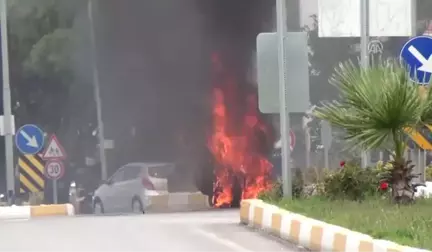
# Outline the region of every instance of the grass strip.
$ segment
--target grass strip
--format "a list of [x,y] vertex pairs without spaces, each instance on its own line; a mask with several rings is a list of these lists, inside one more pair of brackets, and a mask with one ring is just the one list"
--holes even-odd
[[407,206],[399,206],[390,204],[387,200],[379,199],[369,199],[362,202],[344,201],[332,201],[318,197],[310,197],[312,198],[290,200],[288,199],[276,200],[263,199],[267,202],[278,206],[284,209],[332,224],[340,226],[369,235],[377,239],[382,239],[392,241],[397,243],[403,245],[432,250],[432,200],[418,200],[415,204]]

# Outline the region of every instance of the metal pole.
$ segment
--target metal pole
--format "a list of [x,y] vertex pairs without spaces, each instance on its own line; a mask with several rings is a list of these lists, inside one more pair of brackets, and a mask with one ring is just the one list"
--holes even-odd
[[311,167],[311,160],[310,156],[311,146],[310,127],[307,126],[305,132],[305,145],[306,154],[305,152],[306,164],[306,169],[310,169]]
[[325,169],[329,169],[330,168],[329,161],[329,150],[325,145],[323,149],[324,151],[324,165]]
[[412,21],[411,19],[412,33],[412,37],[418,36],[417,35],[417,0],[411,0],[411,15]]
[[278,59],[279,75],[279,88],[280,110],[280,119],[281,141],[282,143],[281,150],[283,186],[283,193],[285,197],[292,198],[292,179],[290,163],[290,152],[289,129],[290,125],[289,120],[289,111],[286,103],[287,85],[285,75],[286,77],[286,54],[284,40],[285,35],[287,32],[286,0],[276,0],[277,22],[277,27],[279,55]]
[[420,172],[421,173],[420,177],[420,181],[421,183],[425,183],[426,179],[426,175],[427,161],[427,152],[426,150],[422,150],[422,166]]
[[[368,50],[369,36],[369,0],[361,0],[360,16],[361,22],[361,36],[360,40],[361,48],[361,65],[364,69],[369,67],[369,54]],[[362,151],[361,156],[361,165],[364,169],[365,168],[369,165],[369,155],[366,151]]]
[[53,182],[53,202],[54,204],[58,204],[58,192],[57,183],[57,179],[54,179]]
[[93,7],[93,0],[88,0],[88,16],[90,24],[91,53],[92,57],[93,84],[94,86],[94,97],[96,105],[98,132],[99,152],[101,168],[101,176],[102,180],[107,180],[107,166],[104,142],[105,144],[104,131],[104,126],[102,118],[102,107],[100,93],[100,88],[99,73],[97,61],[96,44],[96,39],[94,30]]
[[[422,150],[419,148],[417,152],[417,163],[415,168],[413,168],[417,171],[414,173],[421,173],[423,163],[422,165],[423,158],[422,160]],[[421,177],[414,179],[418,182],[422,181],[421,180]]]
[[0,16],[1,28],[1,38],[2,60],[3,84],[3,106],[4,110],[5,144],[5,153],[6,173],[6,177],[8,196],[8,200],[9,204],[13,204],[14,199],[15,195],[15,174],[14,170],[13,135],[12,123],[11,94],[10,84],[9,67],[8,47],[7,10],[7,0],[1,0],[1,7],[0,5],[1,12]]

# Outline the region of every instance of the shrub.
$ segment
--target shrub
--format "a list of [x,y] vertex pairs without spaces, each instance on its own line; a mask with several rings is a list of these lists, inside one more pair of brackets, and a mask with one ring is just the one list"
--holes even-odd
[[278,179],[273,185],[271,189],[272,190],[261,192],[258,196],[259,199],[269,202],[276,202],[280,200],[283,196],[283,192],[282,183],[281,179]]
[[426,181],[432,181],[432,166],[428,165],[430,166],[427,166],[425,171]]
[[[267,191],[261,193],[258,198],[263,200],[266,201],[275,202],[280,200],[283,196],[283,182],[281,178],[279,178],[273,185],[271,190]],[[302,170],[296,169],[294,173],[292,184],[292,190],[293,198],[299,198],[302,196],[303,192],[304,183],[303,178],[301,171]]]
[[347,163],[343,168],[333,172],[328,172],[325,176],[323,182],[323,193],[325,197],[332,199],[344,199],[356,201],[360,201],[371,195],[377,195],[379,184],[379,172],[377,169],[369,168],[364,169],[359,167],[358,165]]
[[296,169],[293,175],[294,175],[293,177],[292,186],[293,198],[299,198],[302,196],[304,187],[304,180],[302,172],[300,169]]

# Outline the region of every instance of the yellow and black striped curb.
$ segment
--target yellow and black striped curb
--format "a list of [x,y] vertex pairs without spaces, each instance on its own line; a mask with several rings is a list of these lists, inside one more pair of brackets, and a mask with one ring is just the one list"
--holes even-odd
[[240,215],[240,222],[253,227],[261,229],[279,237],[304,247],[313,251],[361,252],[369,252],[373,251],[386,252],[430,252],[432,251],[399,245],[390,241],[374,239],[370,236],[341,227],[333,225],[294,213],[285,210],[270,204],[265,203],[260,200],[244,200],[241,202]]
[[74,208],[72,204],[54,204],[52,205],[48,205],[26,206],[16,206],[0,207],[0,219],[29,219],[37,217],[52,216],[74,216],[75,212]]
[[178,193],[172,193],[159,195],[149,196],[148,199],[149,200],[146,211],[165,211],[167,210],[171,211],[188,210],[192,211],[197,210],[204,210],[210,208],[209,201],[209,197],[203,194],[198,192],[194,193],[186,192],[180,192]]
[[19,177],[20,185],[20,193],[40,192],[44,191],[45,184],[44,167],[44,161],[37,155],[21,155],[18,160]]

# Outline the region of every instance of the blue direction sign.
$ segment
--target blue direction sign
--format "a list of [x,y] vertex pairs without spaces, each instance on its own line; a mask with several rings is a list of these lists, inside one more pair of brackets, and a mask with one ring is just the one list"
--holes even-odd
[[432,70],[432,37],[426,36],[418,36],[409,40],[402,48],[400,55],[400,59],[406,64],[409,69],[410,73],[410,78],[414,81],[420,84],[429,84],[431,80]]
[[19,128],[17,132],[16,133],[15,140],[16,146],[21,153],[26,154],[35,154],[41,151],[44,146],[44,134],[42,130],[37,126],[32,124],[26,124]]

